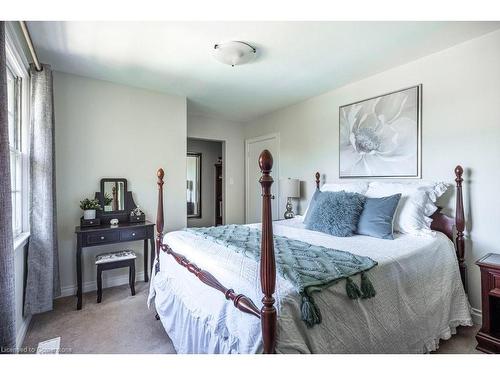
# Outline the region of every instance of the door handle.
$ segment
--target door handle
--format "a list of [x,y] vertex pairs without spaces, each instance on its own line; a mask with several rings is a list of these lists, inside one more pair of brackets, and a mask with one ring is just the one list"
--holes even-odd
[[275,199],[275,195],[271,195],[271,199],[275,200],[273,199]]

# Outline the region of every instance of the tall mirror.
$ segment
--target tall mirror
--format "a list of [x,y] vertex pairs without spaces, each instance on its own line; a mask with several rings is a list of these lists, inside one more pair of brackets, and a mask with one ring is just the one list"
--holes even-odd
[[121,211],[125,210],[125,197],[127,189],[127,180],[119,178],[107,178],[101,180],[101,194],[103,201],[103,212],[110,212]]
[[201,218],[201,153],[187,153],[187,180],[186,184],[187,190],[187,218]]

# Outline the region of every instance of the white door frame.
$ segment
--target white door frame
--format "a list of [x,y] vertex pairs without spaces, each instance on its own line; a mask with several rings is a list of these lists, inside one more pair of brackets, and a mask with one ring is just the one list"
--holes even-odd
[[[245,141],[245,222],[248,223],[249,221],[248,215],[249,211],[249,162],[248,153],[249,155],[249,145],[253,143],[260,142],[265,140],[276,139],[278,146],[277,155],[273,155],[273,168],[271,174],[274,180],[274,184],[279,184],[279,171],[280,149],[280,133],[271,133],[266,135],[265,135],[247,139]],[[279,206],[279,186],[276,190],[275,199]],[[278,177],[274,172],[273,174],[274,170],[278,172]],[[258,161],[256,160],[252,162],[258,163]],[[277,220],[274,217],[273,220]]]

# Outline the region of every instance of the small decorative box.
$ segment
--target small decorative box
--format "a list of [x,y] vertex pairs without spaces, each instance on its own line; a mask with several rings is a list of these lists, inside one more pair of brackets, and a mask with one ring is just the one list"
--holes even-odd
[[131,211],[129,217],[129,222],[134,223],[140,222],[144,222],[145,220],[145,215],[143,211],[138,207],[137,207]]
[[144,222],[145,220],[145,214],[143,213],[139,215],[130,215],[129,218],[129,222]]
[[101,222],[100,218],[91,219],[87,219],[87,220],[82,217],[81,216],[80,223],[81,227],[89,227],[98,226],[102,223]]

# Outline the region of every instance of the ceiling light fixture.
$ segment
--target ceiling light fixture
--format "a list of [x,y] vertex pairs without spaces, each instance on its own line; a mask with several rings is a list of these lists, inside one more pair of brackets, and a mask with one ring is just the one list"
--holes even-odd
[[228,41],[230,42],[219,43],[214,45],[214,57],[221,63],[233,66],[237,65],[241,65],[249,62],[255,57],[256,53],[256,49],[252,46],[244,42],[238,41]]

